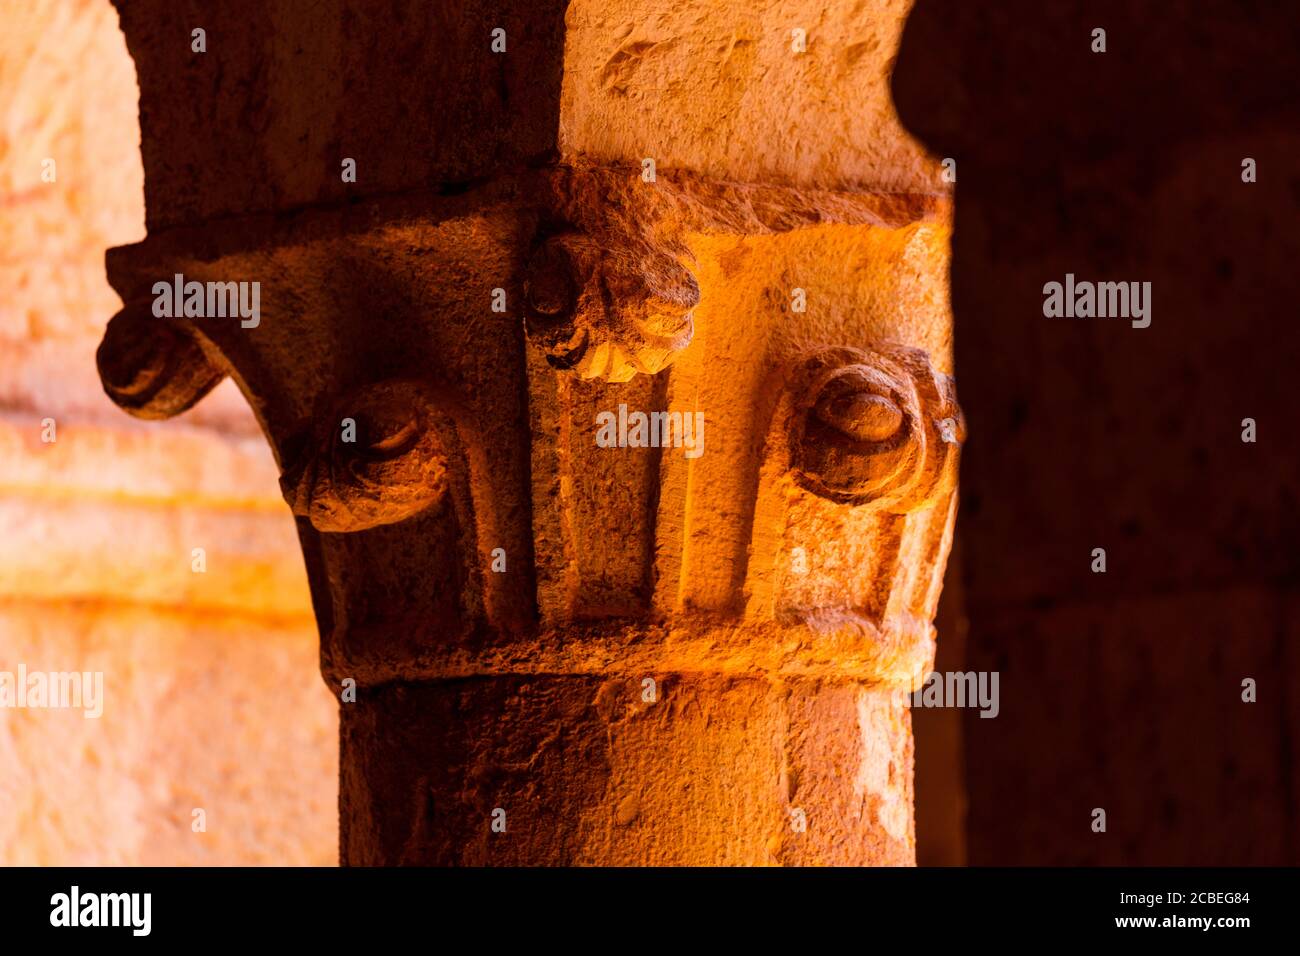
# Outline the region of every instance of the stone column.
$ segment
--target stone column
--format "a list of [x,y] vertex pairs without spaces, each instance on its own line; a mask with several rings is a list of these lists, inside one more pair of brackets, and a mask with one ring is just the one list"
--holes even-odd
[[[301,12],[250,2],[202,12],[173,3],[118,2],[139,73],[149,238],[109,252],[108,275],[126,305],[110,323],[98,358],[106,392],[129,413],[156,419],[187,409],[226,376],[234,377],[266,431],[298,526],[320,630],[322,674],[341,695],[340,855],[346,864],[900,864],[914,861],[910,720],[904,696],[933,661],[935,607],[950,540],[963,421],[951,387],[943,255],[949,219],[922,154],[899,131],[892,142],[852,123],[828,136],[823,115],[801,116],[812,160],[785,129],[771,159],[760,145],[728,147],[718,106],[753,99],[756,136],[795,99],[826,105],[866,85],[878,113],[899,15],[837,14],[843,25],[769,23],[741,10],[663,14],[647,28],[632,4],[510,2],[414,4],[405,12],[349,1]],[[214,314],[223,295],[243,290],[245,311]],[[844,40],[883,33],[885,46]]]

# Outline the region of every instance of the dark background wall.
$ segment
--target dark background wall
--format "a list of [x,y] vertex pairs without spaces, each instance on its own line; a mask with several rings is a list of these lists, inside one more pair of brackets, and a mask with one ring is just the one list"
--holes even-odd
[[[1001,714],[991,721],[967,710],[964,725],[971,864],[1299,864],[1300,622],[1297,472],[1300,250],[1300,18],[1293,3],[920,2],[906,28],[893,85],[901,119],[938,154],[958,160],[953,278],[957,376],[971,431],[963,462],[959,533],[969,631],[965,668],[1001,672]],[[1045,318],[1043,285],[1068,273],[1080,280],[1152,282],[1151,326],[1136,329],[1125,319]],[[1242,681],[1257,681],[1258,702],[1242,702]],[[1106,29],[1106,53],[1092,52],[1094,28]],[[1094,548],[1106,549],[1106,573],[1092,572]],[[1242,442],[1244,418],[1256,420],[1257,442]],[[1257,162],[1257,182],[1242,182],[1242,161]],[[1106,832],[1092,830],[1096,808],[1106,810]]]

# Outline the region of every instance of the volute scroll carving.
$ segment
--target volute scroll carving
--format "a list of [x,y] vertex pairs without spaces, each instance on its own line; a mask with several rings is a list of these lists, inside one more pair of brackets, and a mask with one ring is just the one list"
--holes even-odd
[[792,473],[798,485],[817,495],[842,504],[866,505],[901,514],[927,507],[942,493],[955,486],[958,453],[967,432],[951,378],[935,372],[925,352],[915,348],[883,344],[872,349],[832,348],[818,350],[803,361],[796,378],[790,441]]
[[316,530],[324,532],[352,532],[401,521],[439,501],[447,491],[451,418],[439,409],[432,390],[422,382],[400,380],[383,382],[355,390],[335,403],[330,411],[286,446],[280,487],[294,514],[308,519]]
[[96,354],[97,367],[104,391],[115,404],[133,416],[149,420],[168,419],[191,408],[226,377],[226,372],[214,366],[192,332],[178,321],[153,317],[148,302],[129,304],[111,318]]

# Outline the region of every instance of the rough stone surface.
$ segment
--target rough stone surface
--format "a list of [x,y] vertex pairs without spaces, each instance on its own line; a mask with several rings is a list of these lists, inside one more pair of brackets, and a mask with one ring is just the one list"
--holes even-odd
[[[945,191],[935,160],[899,125],[887,85],[910,0],[822,4],[799,0],[764,0],[741,4],[688,0],[667,4],[644,0],[571,0],[566,15],[559,144],[564,158],[640,166],[643,159],[653,158],[658,169],[689,169],[721,180],[778,182],[807,187],[927,193]],[[797,48],[796,29],[804,32],[802,51]]]
[[[914,855],[911,816],[911,745],[907,711],[887,693],[848,685],[684,675],[664,677],[657,702],[645,703],[640,679],[553,677],[481,678],[382,689],[343,710],[344,763],[341,802],[344,859],[354,864],[525,865],[534,863],[624,865],[814,865],[868,860],[881,864],[910,864]],[[397,793],[407,805],[400,815],[384,809]],[[803,811],[807,832],[792,829],[793,810]],[[504,832],[492,830],[493,810],[504,810]]]
[[[335,858],[332,778],[337,765],[333,709],[314,672],[314,636],[297,621],[276,625],[254,617],[176,612],[91,600],[44,604],[0,598],[0,625],[6,670],[21,660],[30,671],[100,670],[104,686],[103,716],[88,719],[78,710],[6,710],[0,728],[0,764],[8,768],[0,780],[0,850],[6,865],[331,865]],[[206,832],[193,831],[194,809],[204,809]]]
[[[214,5],[195,0],[161,4],[144,0],[116,0],[138,76],[147,217],[150,228],[201,221],[234,214],[343,202],[355,198],[474,182],[506,169],[542,159],[554,151],[564,30],[561,0],[402,0],[391,4],[327,3],[308,8],[244,0]],[[492,52],[492,29],[504,29],[508,56]],[[356,184],[342,182],[343,159],[356,160]],[[206,53],[193,52],[192,30],[206,30]]]
[[[341,850],[344,863],[911,863],[914,859],[911,721],[898,691],[912,687],[933,661],[935,611],[951,534],[957,453],[965,428],[952,388],[944,254],[950,221],[929,160],[891,123],[885,79],[904,5],[811,17],[791,6],[743,14],[720,59],[721,12],[693,4],[650,18],[642,10],[534,4],[395,5],[446,22],[436,41],[380,46],[368,38],[411,36],[399,14],[341,2],[326,15],[250,5],[210,14],[209,54],[194,54],[175,38],[198,13],[181,4],[119,3],[140,82],[150,237],[109,253],[108,276],[124,302],[98,353],[107,391],[132,415],[167,417],[228,375],[247,397],[273,450],[306,557],[327,683],[358,682],[357,701],[342,704]],[[231,318],[178,317],[144,348],[153,283],[178,272],[195,281],[260,281],[261,323],[247,329]],[[782,131],[774,142],[740,141],[723,98],[656,77],[707,73],[721,61],[721,85]],[[659,412],[693,428],[661,448],[638,443],[635,416]],[[861,95],[867,121],[846,110],[824,123],[809,107],[842,86]],[[644,174],[638,141],[657,116],[671,145],[653,177]],[[500,14],[515,52],[492,61],[484,25]],[[795,15],[809,19],[806,60],[782,51]],[[356,185],[338,181],[339,155],[362,155]],[[240,21],[239,38],[222,42],[220,26]]]
[[[312,671],[317,658],[302,564],[292,524],[279,497],[273,460],[234,384],[221,386],[196,410],[164,429],[121,416],[105,396],[94,363],[105,317],[121,305],[103,274],[104,247],[144,236],[137,83],[116,17],[109,4],[93,0],[0,3],[0,360],[0,671],[102,671],[105,697],[103,716],[87,720],[79,710],[0,709],[0,863],[39,865],[327,864],[335,860],[336,703]],[[208,572],[192,573],[191,550],[205,548]],[[207,810],[207,833],[191,830],[193,808]],[[54,159],[54,181],[42,180],[42,160]],[[41,440],[51,419],[54,442]]]

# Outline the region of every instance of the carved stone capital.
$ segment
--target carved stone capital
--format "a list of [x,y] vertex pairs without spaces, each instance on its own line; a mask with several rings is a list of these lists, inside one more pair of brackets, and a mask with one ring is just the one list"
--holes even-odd
[[950,377],[935,372],[926,353],[913,348],[883,345],[871,351],[845,348],[825,348],[808,357],[800,366],[794,387],[799,391],[792,414],[790,443],[794,475],[800,486],[838,503],[875,506],[901,514],[931,505],[955,486],[958,450],[965,437],[965,424]]
[[145,419],[167,419],[188,410],[225,378],[225,373],[213,365],[189,328],[177,321],[154,318],[148,302],[134,302],[117,313],[110,321],[96,355],[97,366],[105,392],[113,402],[133,416]]
[[567,233],[545,238],[530,257],[525,283],[526,324],[529,339],[544,349],[549,363],[559,370],[571,370],[580,378],[622,383],[639,373],[652,375],[664,369],[690,342],[693,332],[691,312],[699,302],[699,287],[693,275],[663,250],[619,241],[616,235],[609,244],[584,233]]
[[[275,455],[308,568],[327,684],[356,681],[358,699],[342,704],[341,848],[347,863],[787,862],[904,863],[912,861],[909,716],[896,691],[914,686],[934,658],[934,614],[951,535],[962,418],[952,392],[942,259],[949,215],[942,196],[854,186],[837,177],[728,176],[688,163],[643,177],[639,159],[575,154],[559,138],[566,5],[472,2],[442,36],[418,43],[413,124],[402,92],[410,78],[345,29],[331,30],[288,6],[244,5],[259,27],[196,61],[168,45],[185,18],[161,3],[123,4],[123,24],[140,67],[150,233],[143,243],[109,252],[109,280],[130,304],[163,278],[260,284],[258,323],[211,315],[159,320],[136,304],[111,322],[99,362],[109,394],[135,414],[181,411],[228,372],[249,401]],[[375,78],[365,124],[347,110],[284,95],[312,81],[331,87],[342,76]],[[169,82],[209,110],[218,85],[238,104],[217,143]],[[477,31],[489,13],[507,23],[510,55],[494,59]],[[392,9],[342,0],[355,22],[396,30]],[[178,172],[208,156],[203,192],[191,196]],[[792,806],[816,821],[797,839],[784,836]],[[497,807],[515,821],[499,841],[484,827]],[[335,182],[341,156],[358,157],[356,183]],[[266,50],[299,50],[293,80]],[[501,84],[467,84],[468,75],[495,75]],[[233,15],[212,11],[212,36]]]
[[281,479],[281,489],[294,514],[307,519],[318,532],[354,532],[407,519],[440,500],[448,492],[448,438],[454,432],[450,417],[438,409],[434,390],[421,382],[388,381],[359,389],[337,401],[332,410],[306,426],[307,431],[291,445]]

